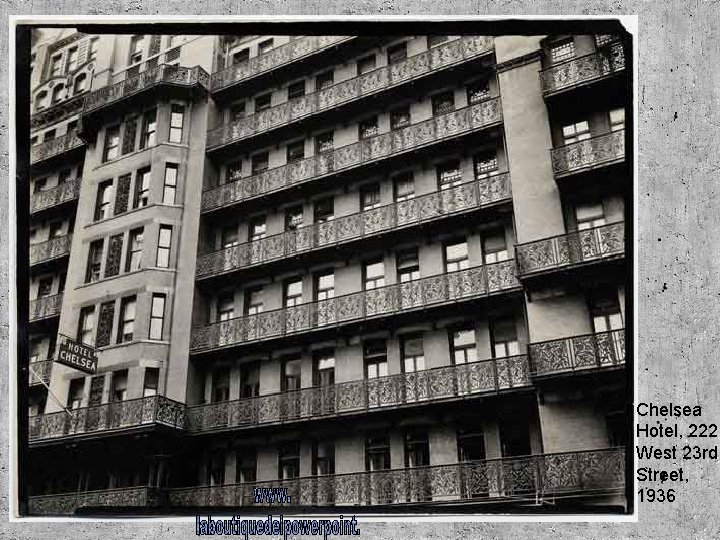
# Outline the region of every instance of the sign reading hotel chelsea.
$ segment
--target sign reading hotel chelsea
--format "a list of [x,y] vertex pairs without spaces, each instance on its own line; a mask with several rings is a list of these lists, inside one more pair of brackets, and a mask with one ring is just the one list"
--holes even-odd
[[73,340],[67,337],[65,341],[60,344],[57,362],[72,368],[79,370],[88,374],[95,374],[97,370],[98,362],[96,351],[93,347]]

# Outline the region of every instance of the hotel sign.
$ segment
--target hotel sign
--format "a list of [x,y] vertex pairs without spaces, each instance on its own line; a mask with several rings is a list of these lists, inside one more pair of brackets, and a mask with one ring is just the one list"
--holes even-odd
[[80,343],[68,338],[64,342],[60,344],[56,362],[84,372],[88,374],[95,374],[97,370],[98,362],[97,354],[95,348],[86,344]]

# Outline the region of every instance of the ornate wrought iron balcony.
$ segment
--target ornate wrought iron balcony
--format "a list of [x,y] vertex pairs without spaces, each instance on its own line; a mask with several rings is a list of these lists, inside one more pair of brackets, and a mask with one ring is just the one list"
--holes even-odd
[[539,376],[563,373],[578,373],[606,368],[613,368],[625,364],[625,329],[570,337],[530,344],[529,349],[533,375]]
[[625,130],[618,130],[553,149],[551,154],[554,177],[559,178],[587,170],[620,162],[625,161]]
[[29,321],[35,321],[60,316],[62,306],[63,294],[56,294],[56,295],[39,298],[30,302],[29,307]]
[[30,159],[32,164],[54,157],[84,145],[84,143],[75,130],[72,132],[42,143],[31,146]]
[[216,91],[222,89],[232,84],[238,83],[302,58],[305,58],[337,44],[357,39],[355,36],[304,36],[277,47],[266,53],[238,63],[222,70],[212,74],[211,81],[211,90]]
[[619,42],[614,42],[599,49],[595,52],[581,57],[574,58],[552,66],[542,71],[541,76],[542,86],[544,95],[548,96],[577,86],[586,85],[625,70],[625,57],[623,45]]
[[53,188],[34,193],[31,199],[31,213],[35,213],[67,202],[78,200],[82,180],[78,178],[74,180],[64,182]]
[[35,113],[31,116],[30,123],[31,130],[36,130],[48,125],[56,123],[64,119],[79,113],[82,109],[86,93],[82,93],[60,102]]
[[138,75],[112,85],[106,86],[90,93],[85,100],[82,113],[84,115],[101,108],[158,85],[169,84],[178,86],[191,87],[199,86],[208,89],[209,85],[209,74],[202,68],[198,66],[192,67],[185,67],[162,64],[153,68],[147,69]]
[[197,352],[339,326],[379,317],[466,300],[474,299],[519,289],[520,285],[516,278],[514,260],[480,266],[341,296],[325,300],[239,317],[194,328],[191,337],[191,352]]
[[196,274],[199,279],[257,265],[336,245],[358,240],[370,235],[409,227],[459,213],[467,213],[477,209],[512,199],[508,173],[502,173],[497,175],[472,181],[447,189],[420,196],[412,199],[341,217],[322,223],[318,223],[250,242],[207,253],[198,258]]
[[313,418],[354,414],[418,404],[438,402],[479,395],[494,394],[520,388],[526,388],[530,385],[527,355],[493,359],[377,378],[343,382],[324,387],[315,387],[232,401],[187,407],[187,427],[189,431],[200,432],[212,430],[252,427],[259,425],[307,420]]
[[521,278],[538,273],[547,272],[610,258],[624,258],[625,240],[624,222],[617,222],[589,229],[580,230],[532,242],[517,245],[515,250],[518,263],[518,273]]
[[62,257],[69,254],[73,236],[69,234],[64,236],[51,239],[41,243],[30,245],[30,266]]
[[29,386],[39,385],[42,382],[49,385],[53,364],[52,358],[47,360],[42,360],[29,363],[30,370],[29,379]]
[[202,210],[207,211],[236,203],[342,171],[385,159],[412,150],[418,149],[451,138],[496,125],[502,122],[502,113],[500,99],[496,97],[449,113],[443,114],[407,127],[401,128],[279,167],[207,190],[202,195]]
[[161,425],[180,430],[184,428],[185,416],[185,405],[160,396],[154,396],[136,399],[115,402],[72,410],[72,416],[63,411],[35,416],[29,419],[29,440],[32,442],[113,431],[157,425]]
[[85,507],[98,509],[114,507],[143,508],[158,506],[159,502],[157,489],[144,486],[136,487],[121,488],[81,492],[37,496],[29,497],[28,506],[29,515],[43,515],[52,516],[73,515],[77,510]]
[[345,103],[395,87],[428,74],[486,54],[494,49],[494,39],[490,36],[466,36],[451,41],[397,63],[381,67],[348,80],[342,81],[328,88],[296,98],[209,131],[207,137],[207,148],[211,149],[248,138],[254,135],[282,125],[291,123],[318,113],[336,108]]
[[354,505],[366,506],[441,501],[475,500],[523,503],[529,501],[539,503],[546,499],[554,499],[586,493],[601,494],[618,494],[624,489],[625,460],[623,447],[585,451],[547,454],[463,462],[454,464],[341,474],[208,487],[202,486],[169,490],[168,499],[171,507],[233,507],[254,505],[253,487],[281,487],[287,489],[293,505],[309,506]]

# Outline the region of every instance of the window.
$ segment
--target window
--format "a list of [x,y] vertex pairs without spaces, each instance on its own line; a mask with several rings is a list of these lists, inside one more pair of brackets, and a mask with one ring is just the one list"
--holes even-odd
[[112,377],[112,381],[111,402],[117,402],[124,401],[127,397],[128,370],[121,370],[113,372]]
[[58,180],[58,185],[64,184],[67,180],[71,177],[72,171],[71,169],[65,169],[59,173]]
[[249,241],[255,241],[264,238],[266,235],[266,220],[264,216],[254,217],[250,222],[249,229]]
[[497,172],[498,166],[497,157],[495,151],[490,151],[475,155],[474,159],[475,179],[485,178]]
[[176,196],[177,182],[178,164],[166,163],[164,180],[163,203],[166,204],[174,204]]
[[486,459],[486,455],[484,439],[484,434],[482,430],[472,429],[474,430],[459,430],[457,435],[458,457],[460,462],[464,462],[481,461]]
[[503,358],[519,354],[519,349],[515,323],[513,319],[505,319],[492,322],[490,326],[493,358]]
[[617,291],[609,288],[593,291],[589,297],[589,309],[594,331],[595,333],[612,331],[622,329],[623,325],[622,315],[618,299]]
[[129,64],[135,64],[142,61],[142,43],[145,36],[140,35],[131,37]]
[[269,52],[273,49],[274,43],[273,39],[268,39],[258,44],[258,54],[260,55],[265,54]]
[[312,474],[315,476],[330,475],[335,474],[334,460],[335,454],[335,449],[333,441],[314,441],[312,448],[312,458],[313,462],[312,469]]
[[102,256],[104,244],[104,240],[97,240],[90,243],[89,250],[88,261],[86,270],[85,283],[89,283],[97,281],[100,279],[100,275]]
[[149,201],[150,176],[151,172],[149,168],[138,170],[136,177],[135,190],[135,195],[133,204],[133,208],[146,207]]
[[[427,433],[406,433],[404,439],[405,467],[422,467],[430,465],[429,456],[429,443]],[[411,494],[416,496],[421,492],[426,491],[429,485],[423,483],[413,486],[416,493]]]
[[302,299],[302,279],[299,278],[286,281],[284,285],[283,296],[283,302],[285,307],[294,307],[301,303]]
[[415,198],[414,179],[412,172],[397,176],[393,181],[394,193],[394,200],[398,202],[406,201]]
[[453,161],[451,162],[447,162],[437,166],[436,172],[439,188],[442,190],[448,189],[460,185],[462,182],[462,173],[459,161]]
[[144,228],[139,228],[130,231],[129,236],[128,252],[126,262],[126,272],[132,272],[140,269],[142,261],[142,255]]
[[605,225],[606,221],[604,215],[604,211],[602,203],[591,203],[589,204],[577,204],[575,208],[575,213],[578,230],[584,230]]
[[482,238],[483,260],[485,264],[489,264],[508,260],[508,252],[506,242],[505,231],[502,229],[497,229],[483,233]]
[[156,266],[160,268],[169,268],[170,253],[172,236],[172,226],[162,225],[161,224],[159,232]]
[[106,132],[104,150],[103,161],[106,161],[117,158],[119,154],[120,142],[120,125],[117,126],[109,127]]
[[322,90],[328,88],[334,84],[334,74],[332,70],[317,75],[316,80],[316,91]]
[[50,296],[52,289],[53,279],[54,278],[50,277],[40,279],[38,283],[37,298],[42,298]]
[[479,81],[472,84],[467,88],[467,100],[470,105],[481,102],[489,98],[490,98],[490,90],[489,83],[486,79],[482,81]]
[[415,335],[413,336],[401,338],[401,349],[403,372],[405,373],[409,373],[425,370],[425,361],[422,335]]
[[625,108],[617,108],[619,109],[614,109],[609,112],[610,122],[611,131],[618,131],[624,129],[625,115]]
[[453,363],[456,365],[474,362],[478,360],[476,342],[474,329],[472,327],[468,328],[458,329],[450,331],[451,352]]
[[373,184],[369,184],[361,187],[360,191],[361,203],[361,207],[363,211],[367,211],[376,208],[380,206],[380,188],[379,184],[375,183]]
[[93,305],[81,308],[80,312],[77,339],[79,342],[90,345],[94,345],[94,313],[95,309]]
[[42,90],[44,91],[39,92],[36,97],[35,100],[35,107],[37,111],[39,111],[43,109],[47,106],[47,99],[48,95],[46,91]]
[[65,89],[64,85],[60,84],[58,84],[53,88],[52,93],[52,103],[56,103],[62,100],[65,94]]
[[378,134],[378,120],[376,116],[364,120],[359,123],[359,139],[361,140],[369,138],[374,136]]
[[334,272],[330,271],[331,272],[315,275],[315,289],[316,293],[315,297],[316,301],[322,301],[334,298]]
[[363,58],[357,61],[357,74],[361,75],[368,72],[373,70],[376,66],[376,58],[374,54]]
[[269,156],[268,152],[262,152],[252,156],[251,161],[251,171],[252,175],[256,175],[268,169],[269,160]]
[[304,141],[298,141],[293,143],[289,143],[286,148],[287,154],[287,162],[290,163],[304,158]]
[[220,322],[228,320],[234,318],[234,294],[231,292],[223,295],[218,298],[217,307],[216,320]]
[[331,349],[330,351],[318,351],[313,354],[313,386],[320,387],[329,387],[333,385],[335,380],[334,378],[335,362],[334,353]]
[[390,122],[391,130],[399,129],[410,125],[411,121],[410,110],[409,106],[405,106],[396,109],[390,112]]
[[145,368],[144,376],[143,391],[143,397],[149,397],[156,396],[157,394],[159,383],[159,368]]
[[152,297],[149,334],[149,339],[154,340],[162,340],[163,334],[164,314],[165,310],[166,296],[165,294],[153,294]]
[[107,180],[99,183],[97,193],[94,220],[97,221],[110,217],[110,207],[112,196],[112,180]]
[[240,397],[243,398],[255,397],[259,395],[259,366],[255,363],[247,363],[240,366]]
[[235,103],[230,106],[229,113],[230,118],[229,119],[230,122],[235,122],[245,117],[245,102],[244,101]]
[[211,486],[215,486],[224,484],[225,474],[225,450],[213,450],[210,455],[207,470],[207,484]]
[[58,221],[50,223],[49,228],[49,239],[53,239],[62,236],[62,230],[63,226],[62,221]]
[[263,287],[254,287],[246,290],[245,299],[245,315],[254,315],[263,312]]
[[397,254],[397,264],[398,280],[400,283],[404,283],[416,280],[420,278],[418,254],[417,249],[405,251]]
[[302,225],[303,221],[303,206],[295,206],[289,208],[285,210],[285,231],[294,231]]
[[120,321],[118,335],[118,343],[132,341],[134,336],[134,323],[135,319],[136,297],[134,296],[124,298],[121,300]]
[[441,44],[449,40],[449,36],[443,35],[430,35],[432,36],[428,36],[428,48],[432,48]]
[[365,343],[363,347],[363,356],[365,367],[365,375],[367,379],[374,379],[380,377],[388,376],[387,351],[385,340],[372,340]]
[[85,380],[84,376],[79,378],[73,379],[70,382],[70,387],[69,389],[67,407],[70,409],[79,409],[82,405],[83,394],[84,392]]
[[55,139],[56,135],[56,131],[57,130],[53,129],[45,132],[43,137],[43,141],[46,142]]
[[557,63],[575,57],[575,47],[573,39],[571,39],[562,41],[552,45],[550,49],[550,55],[553,63]]
[[372,290],[385,285],[384,274],[384,261],[380,260],[378,261],[368,262],[363,265],[363,274],[364,290]]
[[236,65],[249,60],[250,52],[250,48],[245,48],[233,54],[232,61],[232,65]]
[[46,188],[47,182],[47,178],[37,178],[33,183],[33,193],[37,193],[41,192]]
[[582,121],[577,123],[567,125],[562,127],[563,144],[570,144],[591,138],[588,121]]
[[405,42],[389,47],[388,46],[387,55],[388,63],[389,65],[397,63],[404,61],[407,57],[407,44],[408,43]]
[[334,146],[334,131],[331,131],[319,134],[315,137],[316,146],[315,147],[315,153],[318,154],[329,151],[333,150]]
[[224,402],[229,400],[230,373],[228,368],[221,368],[223,369],[218,369],[211,373],[211,382],[212,386],[211,401],[213,403]]
[[256,453],[254,449],[248,449],[244,448],[238,450],[236,454],[236,483],[254,483],[256,480],[256,474],[257,468]]
[[432,107],[433,115],[435,116],[451,112],[455,109],[454,99],[454,95],[452,91],[448,91],[441,94],[436,95],[432,97]]
[[226,165],[225,176],[225,183],[233,182],[242,178],[242,160],[237,160],[231,162]]
[[298,442],[283,444],[279,449],[278,454],[278,479],[281,480],[297,478],[300,474],[300,448]]
[[140,149],[146,148],[155,144],[156,140],[156,130],[157,124],[156,120],[157,112],[155,108],[146,112],[143,116],[143,124],[140,142]]
[[239,244],[238,237],[238,232],[237,225],[231,225],[223,228],[221,232],[221,246],[223,249],[236,246]]
[[305,95],[305,81],[301,80],[288,86],[288,100],[296,99]]
[[281,383],[281,390],[286,392],[288,391],[299,390],[301,386],[301,358],[292,358],[283,360],[283,377]]
[[255,98],[255,113],[271,108],[271,92],[266,94],[262,95]]
[[61,60],[62,59],[61,55],[56,55],[51,57],[50,70],[50,76],[53,77],[60,76],[62,71]]
[[325,223],[334,220],[334,201],[333,197],[327,197],[325,198],[316,200],[314,203],[314,223]]
[[468,249],[467,242],[464,241],[454,243],[445,245],[444,253],[445,257],[445,264],[446,272],[452,272],[465,269],[469,267]]
[[92,38],[89,43],[88,50],[88,61],[95,61],[97,58],[98,44],[98,38]]
[[171,109],[170,125],[169,138],[169,142],[178,143],[182,142],[183,134],[183,129],[185,110],[185,106],[178,104],[172,104]]
[[380,471],[390,469],[390,446],[388,437],[384,435],[376,436],[367,437],[365,443],[365,452],[366,472]]
[[65,286],[66,284],[67,274],[68,273],[65,272],[61,273],[59,277],[58,292],[59,294],[64,292]]
[[78,51],[77,47],[72,47],[68,52],[67,60],[66,71],[71,73],[77,69],[78,63]]

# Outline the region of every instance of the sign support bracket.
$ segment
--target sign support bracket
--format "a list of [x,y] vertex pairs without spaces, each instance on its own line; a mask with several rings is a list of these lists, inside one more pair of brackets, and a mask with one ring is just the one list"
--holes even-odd
[[62,403],[52,391],[49,386],[35,371],[32,366],[32,363],[28,364],[28,365],[31,376],[35,376],[38,381],[47,389],[49,395],[57,405],[58,405],[72,418],[74,418],[74,414],[64,405]]

